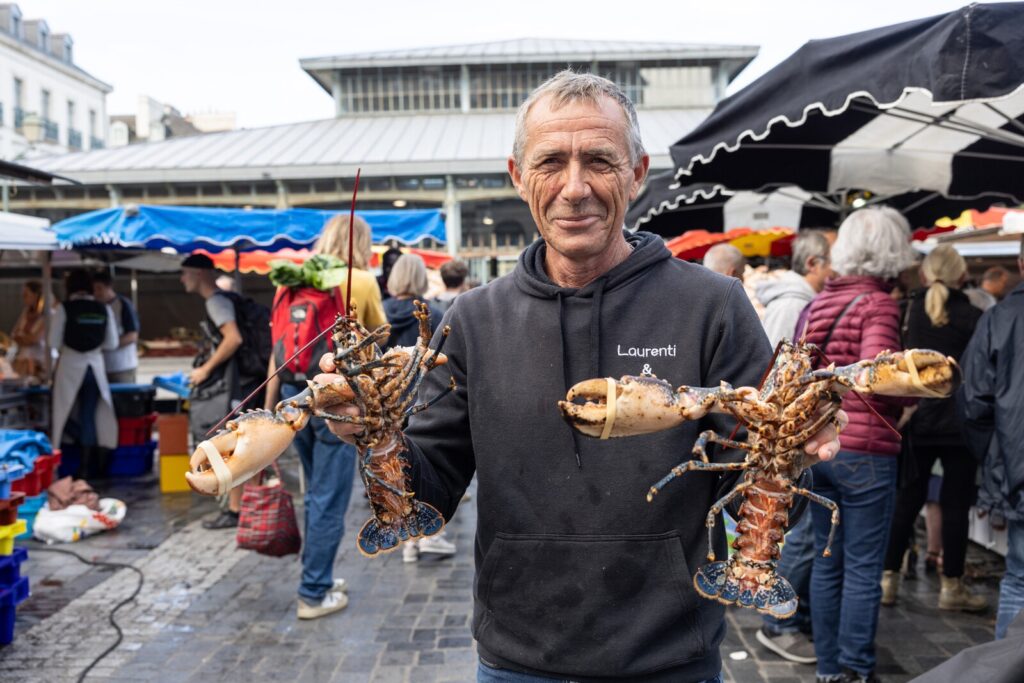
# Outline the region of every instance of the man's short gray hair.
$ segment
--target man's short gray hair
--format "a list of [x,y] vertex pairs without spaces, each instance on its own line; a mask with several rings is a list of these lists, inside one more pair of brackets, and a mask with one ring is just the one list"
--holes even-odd
[[866,275],[885,279],[894,278],[917,261],[917,256],[910,244],[911,232],[909,223],[905,217],[893,208],[883,206],[857,210],[848,216],[840,226],[836,241],[831,250],[832,269],[839,275]]
[[737,277],[742,277],[745,269],[746,259],[738,248],[730,244],[716,244],[707,251],[703,259],[703,265],[714,272]]
[[810,259],[819,258],[826,262],[829,260],[829,252],[830,246],[826,237],[819,232],[810,230],[800,231],[792,244],[792,257],[791,262],[793,271],[800,275],[806,275],[808,271],[807,263]]
[[515,133],[513,149],[513,157],[517,166],[522,168],[523,155],[526,142],[526,118],[533,105],[542,98],[552,94],[554,109],[573,102],[598,103],[601,97],[608,97],[617,102],[623,111],[627,124],[630,164],[635,167],[646,153],[642,143],[636,110],[633,104],[621,89],[613,81],[591,73],[579,73],[566,69],[556,74],[532,91],[517,111],[515,118]]

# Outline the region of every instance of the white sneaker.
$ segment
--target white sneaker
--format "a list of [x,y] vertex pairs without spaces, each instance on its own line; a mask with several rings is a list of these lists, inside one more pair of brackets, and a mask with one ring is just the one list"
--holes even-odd
[[348,596],[344,593],[332,589],[327,592],[321,602],[313,604],[307,603],[301,596],[298,600],[297,613],[297,619],[313,619],[327,615],[344,609],[348,603]]
[[423,538],[418,541],[418,548],[420,553],[429,553],[443,555],[454,555],[456,551],[456,545],[444,538],[444,532],[433,536]]
[[343,578],[339,578],[334,580],[333,585],[329,590],[333,592],[346,593],[348,588],[346,580]]
[[407,540],[402,546],[402,558],[404,563],[414,563],[418,561],[419,557],[419,552],[416,540]]

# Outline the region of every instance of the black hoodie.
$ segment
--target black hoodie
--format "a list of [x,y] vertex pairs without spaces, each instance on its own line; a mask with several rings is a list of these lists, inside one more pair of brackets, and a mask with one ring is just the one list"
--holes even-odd
[[[563,422],[556,403],[573,383],[592,377],[635,375],[647,370],[675,385],[717,386],[721,379],[737,385],[756,385],[772,356],[765,334],[738,280],[674,259],[657,235],[641,233],[626,236],[634,252],[623,262],[580,290],[557,287],[544,272],[545,243],[536,241],[521,256],[514,273],[458,297],[444,319],[453,331],[444,349],[459,389],[413,419],[407,431],[413,456],[413,489],[450,519],[475,471],[478,477],[474,633],[482,660],[498,667],[573,680],[698,681],[716,676],[722,667],[717,647],[724,636],[723,606],[697,596],[692,583],[693,571],[706,561],[707,534],[704,522],[708,510],[731,484],[710,473],[688,473],[672,483],[649,505],[644,496],[651,485],[689,455],[698,432],[711,427],[728,436],[732,422],[720,416],[651,435],[602,441],[578,435]],[[432,372],[420,396],[428,398],[443,390],[448,378],[443,370]],[[715,553],[725,557],[724,530],[718,524]]]

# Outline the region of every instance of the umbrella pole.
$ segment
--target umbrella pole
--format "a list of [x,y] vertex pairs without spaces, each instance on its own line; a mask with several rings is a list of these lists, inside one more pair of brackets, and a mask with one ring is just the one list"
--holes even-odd
[[137,269],[131,269],[130,272],[131,277],[130,281],[131,299],[133,307],[138,312],[138,286]]
[[234,271],[235,289],[240,295],[242,292],[242,281],[240,269],[240,249],[234,249],[234,264],[235,268]]
[[52,351],[50,343],[50,333],[52,317],[52,311],[54,304],[52,292],[52,251],[46,251],[43,258],[43,287],[44,309],[44,371],[48,382],[52,376],[52,368],[53,364]]

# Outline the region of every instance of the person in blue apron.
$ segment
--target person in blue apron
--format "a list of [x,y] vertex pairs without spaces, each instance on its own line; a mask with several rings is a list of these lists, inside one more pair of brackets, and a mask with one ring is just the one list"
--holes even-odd
[[81,478],[102,477],[105,473],[110,451],[117,446],[118,427],[104,365],[103,352],[118,348],[118,334],[114,318],[109,306],[94,299],[90,274],[83,270],[68,271],[65,278],[66,298],[54,311],[50,332],[50,345],[59,351],[52,392],[53,408],[52,440],[54,444],[69,443],[80,448],[82,456],[80,474]]

